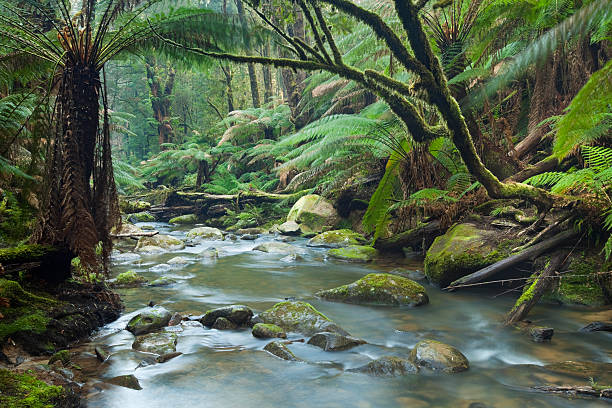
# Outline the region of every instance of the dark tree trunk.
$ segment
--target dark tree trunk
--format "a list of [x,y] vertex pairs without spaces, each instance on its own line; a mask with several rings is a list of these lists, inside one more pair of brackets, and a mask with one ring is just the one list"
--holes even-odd
[[[257,108],[260,107],[260,101],[259,92],[256,74],[255,67],[253,63],[248,63],[247,66],[249,76],[251,93],[252,99],[253,107]],[[246,32],[247,28],[246,16],[245,15],[242,0],[235,0],[236,6],[243,30]],[[249,46],[248,37],[245,41],[248,48]]]
[[228,112],[231,112],[235,110],[234,102],[233,97],[232,78],[233,76],[230,65],[224,66],[222,61],[221,63],[221,67],[225,77],[226,91],[226,95],[228,107]]
[[[271,67],[268,65],[262,65],[262,70],[264,85],[264,103],[269,103],[273,95],[272,86],[272,82]],[[270,45],[267,41],[263,49],[263,56],[268,57],[270,56]]]

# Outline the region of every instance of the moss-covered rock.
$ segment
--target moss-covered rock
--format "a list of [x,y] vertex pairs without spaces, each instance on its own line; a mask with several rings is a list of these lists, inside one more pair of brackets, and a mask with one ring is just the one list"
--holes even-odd
[[507,250],[503,250],[499,237],[500,234],[493,231],[482,229],[473,224],[465,223],[455,225],[443,235],[436,238],[427,252],[425,260],[425,274],[431,283],[444,287],[448,286],[451,282],[505,258],[508,254]]
[[119,274],[116,278],[114,284],[115,287],[127,288],[131,287],[135,287],[139,286],[143,284],[147,281],[144,277],[131,270],[127,271]]
[[374,376],[385,377],[392,377],[418,373],[419,369],[413,362],[396,356],[384,356],[374,360],[363,366],[347,370],[348,371],[362,373]]
[[152,252],[151,249],[154,248],[159,248],[162,250],[179,250],[184,248],[185,246],[183,241],[177,238],[167,235],[160,234],[150,237],[141,237],[138,241],[137,245],[135,249],[138,252]]
[[126,329],[135,335],[139,335],[149,333],[164,327],[167,326],[172,316],[171,312],[161,306],[154,306],[156,307],[151,307],[144,310],[132,318],[127,324]]
[[337,230],[327,231],[317,235],[308,241],[307,245],[313,247],[336,248],[344,247],[363,244],[365,242],[365,238],[361,235],[349,229]]
[[559,284],[553,290],[545,295],[545,300],[558,302],[564,304],[577,304],[589,306],[601,306],[610,303],[611,299],[609,298],[612,293],[612,280],[609,276],[596,274],[605,270],[603,267],[603,261],[598,254],[580,254],[572,257],[567,265],[567,270],[572,271],[560,277]]
[[200,321],[204,326],[211,327],[218,318],[222,317],[229,320],[238,326],[247,324],[253,315],[252,310],[248,306],[242,305],[231,305],[209,310],[208,310],[200,320]]
[[50,408],[58,406],[63,406],[67,397],[65,390],[59,386],[51,385],[39,380],[32,376],[24,374],[17,374],[5,369],[0,369],[0,406],[7,408]]
[[171,259],[166,262],[169,265],[185,265],[191,263],[190,259],[187,258],[182,256],[178,256]]
[[310,338],[307,344],[313,345],[321,348],[325,351],[338,351],[347,350],[366,343],[364,340],[348,336],[341,335],[337,333],[322,332],[316,334]]
[[303,253],[304,251],[300,248],[296,246],[282,242],[265,242],[254,247],[253,250],[258,251],[269,253],[280,254],[292,254]]
[[278,341],[274,341],[264,346],[264,350],[275,356],[284,360],[291,361],[304,361],[297,357],[290,351],[286,345]]
[[195,241],[200,240],[224,240],[224,235],[219,229],[211,227],[199,227],[191,230],[187,233],[187,237]]
[[321,232],[326,228],[332,228],[337,225],[340,220],[338,213],[329,201],[315,194],[302,196],[292,207],[287,217],[287,221],[293,221],[308,228],[311,232]]
[[234,330],[238,328],[239,326],[235,323],[224,317],[218,317],[212,326],[213,329],[222,330]]
[[0,342],[12,335],[19,332],[28,333],[41,334],[45,332],[50,321],[50,319],[44,311],[58,304],[55,300],[50,298],[34,294],[23,289],[21,285],[17,282],[0,278],[0,298],[7,299],[8,302],[4,302],[0,304],[0,312],[3,317],[0,321]]
[[71,360],[71,356],[69,350],[60,350],[52,355],[48,361],[47,365],[51,365],[54,363],[58,361],[62,363],[62,365],[66,367],[70,365]]
[[300,230],[300,226],[297,222],[293,221],[287,221],[277,226],[277,228],[280,233],[284,235],[300,235],[301,231]]
[[276,304],[271,308],[259,314],[264,323],[277,325],[287,331],[296,332],[309,336],[313,335],[320,332],[332,332],[347,336],[350,334],[340,327],[308,303],[300,301],[284,301]]
[[151,209],[151,203],[146,201],[138,200],[134,201],[130,201],[120,200],[119,205],[122,212],[126,214],[130,214],[140,212],[147,211]]
[[455,373],[467,370],[469,367],[469,363],[466,357],[456,348],[446,344],[433,340],[423,340],[416,344],[411,353],[411,360],[420,367],[425,367],[437,371],[442,371],[446,373]]
[[328,252],[329,256],[334,258],[343,260],[351,262],[369,262],[375,259],[378,255],[378,251],[374,248],[370,246],[352,245],[347,247],[330,249]]
[[132,345],[132,348],[139,351],[163,355],[174,352],[176,351],[177,335],[176,333],[168,332],[160,332],[158,333],[151,333],[140,336],[137,336]]
[[128,220],[131,222],[151,222],[155,221],[155,217],[149,212],[148,211],[144,211],[142,212],[134,213],[129,215]]
[[316,296],[326,300],[338,301],[348,303],[365,304],[398,305],[418,306],[427,304],[429,300],[424,287],[418,283],[403,277],[390,274],[380,273],[369,274],[353,283],[324,291],[317,292]]
[[198,220],[196,215],[194,214],[185,214],[187,215],[183,215],[172,218],[169,221],[170,224],[187,225],[191,225],[196,224]]
[[280,327],[273,324],[258,323],[253,326],[252,335],[257,338],[286,338],[287,336],[284,330]]

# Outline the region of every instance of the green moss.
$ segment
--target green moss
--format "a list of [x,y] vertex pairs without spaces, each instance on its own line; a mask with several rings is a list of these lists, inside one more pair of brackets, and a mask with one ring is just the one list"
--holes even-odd
[[596,273],[602,270],[602,263],[600,258],[596,256],[588,256],[583,254],[571,260],[568,267],[569,272],[561,277],[558,288],[552,291],[547,297],[548,300],[552,300],[567,304],[578,304],[590,306],[600,306],[606,304],[606,299],[602,286],[606,281],[598,279]]
[[23,374],[16,374],[4,369],[0,369],[0,406],[7,408],[53,408],[64,395],[64,391],[62,387],[49,385],[29,375]]
[[327,246],[331,247],[338,246],[343,246],[358,245],[366,241],[363,236],[349,229],[341,229],[337,230],[327,231],[317,235],[311,239],[308,243],[309,246]]
[[31,245],[23,245],[10,248],[0,249],[0,264],[8,264],[24,262],[34,262],[46,255],[51,251],[53,251],[52,247],[33,244]]
[[497,238],[493,232],[482,230],[471,224],[456,224],[443,235],[436,238],[427,252],[425,260],[425,274],[431,282],[441,286],[446,286],[455,280],[507,257],[512,246],[512,242],[492,242]]
[[24,290],[19,283],[4,279],[0,279],[0,297],[9,299],[9,307],[0,307],[0,312],[4,317],[0,322],[0,342],[9,336],[17,332],[31,332],[39,334],[44,332],[50,319],[43,312],[57,303],[55,300],[34,294]]
[[349,303],[399,305],[405,305],[418,306],[428,303],[428,297],[423,286],[409,279],[395,275],[380,273],[371,273],[355,282],[332,289],[319,292],[316,295],[324,299],[340,301]]
[[49,365],[53,364],[54,362],[59,361],[65,366],[69,366],[71,359],[70,352],[67,350],[61,350],[52,355],[48,362]]
[[328,255],[332,257],[344,260],[358,262],[368,262],[373,260],[378,256],[378,252],[375,248],[368,246],[353,245],[343,248],[337,248],[328,250]]
[[117,276],[115,281],[117,285],[125,286],[132,285],[138,285],[146,282],[146,279],[135,272],[131,270],[122,273]]
[[269,311],[274,312],[283,311],[283,313],[296,314],[309,313],[313,313],[326,320],[331,321],[329,318],[320,312],[313,306],[307,302],[297,301],[283,301],[275,304]]
[[188,215],[183,215],[172,218],[169,221],[170,224],[175,224],[184,225],[195,224],[197,221],[197,216],[194,214],[186,214]]
[[129,219],[132,222],[150,222],[155,221],[155,217],[150,213],[146,211],[142,212],[140,212],[132,214],[130,214]]

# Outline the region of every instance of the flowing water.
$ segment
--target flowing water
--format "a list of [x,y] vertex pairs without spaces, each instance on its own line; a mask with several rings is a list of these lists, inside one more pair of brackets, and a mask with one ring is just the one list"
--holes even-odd
[[[160,254],[122,255],[115,258],[113,274],[133,269],[151,280],[165,274],[178,282],[168,287],[146,287],[120,290],[126,309],[122,318],[105,327],[84,346],[83,358],[93,360],[91,351],[96,344],[102,346],[113,355],[105,365],[90,363],[99,379],[133,373],[144,389],[138,391],[91,381],[88,407],[144,407],[148,408],[193,407],[373,407],[457,407],[601,407],[610,405],[601,400],[573,399],[533,391],[530,387],[545,384],[589,384],[585,376],[549,372],[541,366],[567,360],[612,363],[612,335],[608,333],[577,333],[578,329],[593,320],[612,320],[611,309],[541,306],[532,311],[531,319],[556,329],[551,344],[535,344],[522,332],[501,327],[499,321],[512,304],[516,295],[492,297],[490,292],[462,291],[448,294],[426,284],[431,304],[416,308],[362,306],[322,301],[311,296],[314,292],[355,281],[367,273],[388,271],[394,268],[421,269],[422,265],[390,259],[367,265],[347,263],[326,258],[325,250],[306,248],[306,240],[298,239],[292,243],[305,249],[303,259],[295,261],[282,260],[283,255],[251,251],[254,246],[275,237],[265,236],[253,241],[208,241],[183,250]],[[262,350],[268,341],[254,338],[249,330],[223,331],[195,326],[184,327],[178,338],[177,351],[184,353],[166,363],[137,368],[145,355],[131,349],[134,336],[123,329],[129,319],[150,301],[181,313],[199,315],[212,308],[230,304],[246,304],[256,311],[261,311],[286,298],[304,299],[355,336],[367,340],[369,344],[340,352],[326,352],[304,343],[293,343],[289,347],[298,356],[308,362],[290,362],[279,359]],[[471,365],[468,372],[450,375],[428,373],[392,378],[378,378],[344,371],[384,355],[406,356],[414,345],[422,339],[434,339],[455,346],[467,356]],[[196,255],[208,247],[216,247],[221,255],[215,260],[203,260]],[[191,264],[168,267],[161,265],[178,254],[192,260]],[[156,223],[161,232],[184,238],[185,230]],[[612,383],[612,372],[604,373],[595,381]]]

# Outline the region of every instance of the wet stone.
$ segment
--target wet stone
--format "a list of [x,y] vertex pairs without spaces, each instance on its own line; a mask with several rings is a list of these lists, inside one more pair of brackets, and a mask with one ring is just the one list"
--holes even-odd
[[322,332],[314,335],[307,343],[321,348],[326,351],[340,351],[349,349],[367,343],[364,340],[348,336],[344,336],[336,333]]
[[123,375],[117,376],[106,380],[107,383],[119,386],[136,390],[143,390],[137,378],[133,375]]
[[172,315],[172,316],[169,322],[168,321],[168,326],[176,326],[180,324],[183,319],[183,317],[180,313],[176,312]]
[[374,360],[363,366],[347,370],[348,371],[362,373],[374,376],[387,377],[392,377],[418,373],[419,369],[414,363],[409,360],[393,356],[385,356]]
[[207,311],[200,321],[204,326],[211,327],[216,321],[220,317],[227,319],[238,326],[247,324],[253,315],[252,309],[244,305],[231,305],[229,306],[223,307]]
[[272,342],[267,344],[264,348],[264,350],[275,356],[284,360],[291,361],[304,361],[297,357],[288,349],[286,345],[281,342],[277,341]]
[[540,326],[531,328],[529,332],[534,342],[540,343],[550,341],[553,336],[554,332],[554,328],[544,327],[538,327]]
[[254,325],[252,331],[252,335],[257,338],[286,338],[287,336],[283,329],[280,327],[272,324],[258,323]]
[[137,337],[132,346],[133,349],[140,351],[162,355],[175,352],[176,350],[177,335],[175,333],[165,332],[159,333],[152,333]]
[[608,322],[596,321],[597,322],[592,322],[580,329],[580,332],[592,332],[601,331],[612,332],[612,322]]
[[435,371],[442,371],[446,373],[455,373],[467,370],[469,367],[469,363],[466,357],[456,348],[440,342],[432,340],[424,340],[416,344],[411,354],[411,360],[420,367],[425,367]]
[[239,327],[238,326],[237,324],[224,317],[218,317],[212,326],[213,329],[222,330],[233,330]]
[[128,323],[126,329],[135,335],[139,335],[152,332],[166,326],[170,320],[172,316],[171,312],[160,306],[156,306],[145,310],[133,317]]

